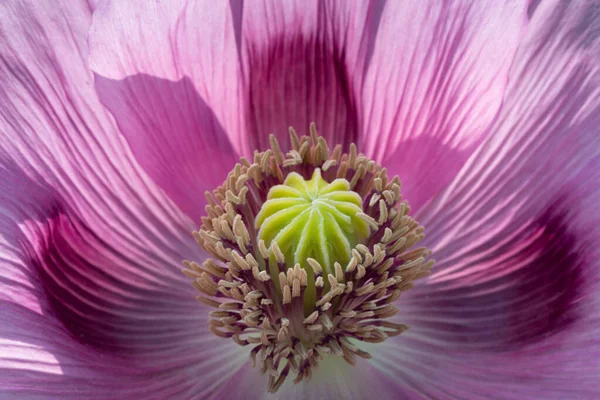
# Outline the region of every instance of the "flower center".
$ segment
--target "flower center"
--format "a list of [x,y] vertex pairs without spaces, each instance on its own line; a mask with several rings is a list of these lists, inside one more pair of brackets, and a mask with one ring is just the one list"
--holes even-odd
[[194,236],[199,245],[212,256],[201,265],[185,260],[185,272],[201,295],[197,297],[200,302],[216,308],[210,315],[209,329],[217,336],[230,339],[242,346],[251,346],[250,356],[254,364],[258,361],[262,372],[268,374],[268,392],[276,392],[292,371],[296,374],[295,383],[309,379],[324,356],[340,356],[353,365],[357,357],[370,358],[369,354],[359,349],[359,342],[379,342],[403,332],[408,327],[386,320],[398,312],[393,304],[402,292],[411,288],[414,280],[428,275],[433,263],[426,248],[409,249],[423,238],[423,228],[408,215],[410,208],[401,198],[399,178],[388,179],[386,170],[357,151],[353,144],[349,154],[342,154],[340,145],[331,150],[312,124],[311,135],[300,138],[291,130],[292,149],[284,155],[275,138],[271,135],[271,149],[255,153],[253,163],[242,158],[222,186],[207,195],[208,204],[201,228]]
[[[311,180],[306,180],[299,174],[295,172],[288,174],[283,184],[274,186],[269,191],[267,198],[255,220],[259,240],[263,240],[269,248],[275,243],[283,254],[287,267],[298,265],[307,271],[307,286],[304,296],[304,306],[306,316],[313,311],[316,300],[316,276],[335,274],[335,269],[347,264],[350,259],[352,249],[369,235],[369,225],[358,216],[362,211],[362,199],[359,194],[349,189],[350,183],[345,179],[339,178],[330,183],[323,179],[320,168],[315,168]],[[284,295],[284,305],[291,301],[291,287],[281,284],[278,288]],[[269,261],[269,273],[273,276],[280,274],[276,259],[273,255]],[[330,288],[329,282],[325,280],[324,285],[326,291]]]

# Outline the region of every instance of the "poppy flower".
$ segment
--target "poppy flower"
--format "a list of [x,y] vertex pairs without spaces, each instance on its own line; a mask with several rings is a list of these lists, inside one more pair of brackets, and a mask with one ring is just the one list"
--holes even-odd
[[42,399],[422,398],[591,399],[600,397],[599,197],[600,191],[600,9],[595,2],[526,1],[255,1],[8,1],[0,5],[0,397]]

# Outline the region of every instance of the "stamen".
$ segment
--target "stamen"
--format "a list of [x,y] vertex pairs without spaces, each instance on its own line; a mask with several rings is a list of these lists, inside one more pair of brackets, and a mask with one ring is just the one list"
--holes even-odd
[[360,212],[362,213],[358,213],[357,216],[358,217],[364,220],[371,228],[375,230],[378,228],[378,224],[376,220],[374,218],[367,214]]
[[315,259],[311,258],[307,258],[307,261],[308,263],[312,268],[315,274],[317,275],[321,274],[323,270],[320,264]]
[[311,324],[315,322],[319,315],[319,313],[318,311],[314,311],[314,312],[304,319],[303,323],[306,324]]
[[408,327],[385,320],[399,313],[394,304],[403,292],[412,288],[414,280],[427,276],[434,264],[426,247],[410,249],[423,238],[423,228],[409,216],[410,208],[401,196],[399,178],[388,179],[387,170],[358,152],[357,145],[351,144],[349,154],[343,154],[339,144],[331,150],[312,123],[309,136],[301,137],[290,127],[291,149],[282,150],[275,136],[269,137],[271,148],[254,154],[253,163],[243,157],[221,186],[212,193],[206,193],[207,205],[201,228],[192,234],[198,245],[213,257],[200,264],[184,260],[184,273],[199,292],[198,301],[212,308],[208,325],[210,331],[241,346],[250,346],[250,358],[267,377],[267,390],[272,393],[278,390],[290,374],[295,373],[294,382],[308,381],[324,356],[341,356],[352,366],[358,357],[370,358],[370,354],[360,349],[360,341],[378,343],[404,332]]
[[329,170],[329,169],[337,164],[337,161],[335,160],[329,160],[325,161],[322,167],[322,170],[325,171]]

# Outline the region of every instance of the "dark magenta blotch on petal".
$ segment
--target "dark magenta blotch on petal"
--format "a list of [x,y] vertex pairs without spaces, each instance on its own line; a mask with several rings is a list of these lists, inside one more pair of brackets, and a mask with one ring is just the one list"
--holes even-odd
[[310,37],[300,35],[275,37],[266,44],[249,42],[247,50],[247,72],[248,77],[246,109],[248,133],[251,149],[265,150],[269,145],[269,134],[274,133],[281,142],[283,150],[289,148],[288,128],[292,126],[301,133],[307,133],[310,122],[315,122],[320,135],[324,137],[330,145],[341,144],[344,151],[349,148],[350,143],[357,141],[359,126],[356,96],[344,50],[331,38],[327,41],[315,35]]
[[[175,338],[183,332],[180,325],[169,322],[174,308],[186,304],[181,300],[185,293],[174,293],[173,285],[168,279],[158,282],[151,278],[149,269],[131,255],[118,251],[79,220],[58,209],[56,217],[47,221],[43,234],[24,246],[36,274],[35,279],[42,289],[50,308],[49,312],[61,321],[64,326],[78,342],[91,346],[105,353],[136,355],[151,352],[163,338]],[[203,325],[201,321],[196,321],[199,330]]]
[[[587,261],[579,245],[580,239],[570,231],[566,213],[562,212],[560,203],[543,212],[526,230],[489,253],[483,248],[473,250],[481,253],[482,257],[474,261],[474,265],[486,263],[485,269],[472,272],[461,286],[445,290],[445,283],[433,283],[415,300],[425,309],[435,309],[436,315],[445,315],[437,322],[426,322],[424,326],[432,335],[452,342],[457,347],[484,349],[491,351],[511,351],[547,338],[569,328],[580,316],[577,302],[584,290],[584,268]],[[473,278],[473,284],[468,283]]]

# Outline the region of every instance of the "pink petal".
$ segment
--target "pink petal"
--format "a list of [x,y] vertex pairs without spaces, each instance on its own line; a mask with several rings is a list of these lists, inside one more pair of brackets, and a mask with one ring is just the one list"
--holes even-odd
[[0,397],[10,396],[55,399],[151,398],[196,398],[199,394],[213,392],[241,367],[247,356],[231,343],[209,335],[206,325],[207,311],[194,301],[194,291],[180,271],[182,258],[203,259],[190,234],[193,224],[141,170],[91,86],[92,76],[86,67],[86,33],[91,20],[88,4],[69,1],[3,7],[0,66],[0,161],[0,299],[2,311],[0,318]]
[[224,3],[220,6],[211,1],[210,8],[201,3],[173,2],[159,4],[149,3],[142,7],[136,3],[108,2],[100,5],[95,11],[90,37],[92,67],[96,73],[95,85],[101,100],[112,113],[139,163],[150,176],[189,216],[198,222],[204,211],[204,192],[221,185],[238,158],[229,141],[224,127],[237,132],[240,118],[236,103],[239,96],[236,91],[237,67],[237,55],[229,7]]
[[[203,192],[220,184],[236,160],[236,151],[250,157],[254,149],[268,147],[268,134],[276,132],[284,148],[288,147],[288,127],[292,126],[305,133],[311,121],[316,122],[321,132],[334,143],[348,144],[357,138],[359,128],[355,104],[353,80],[360,80],[365,66],[366,54],[380,17],[381,7],[374,3],[351,7],[343,3],[301,3],[252,5],[205,2],[187,4],[180,2],[158,5],[150,2],[144,6],[108,1],[96,9],[90,36],[92,69],[98,74],[96,84],[101,100],[113,114],[140,164],[145,170],[188,215],[197,220],[203,211]],[[231,137],[232,148],[225,135]]]
[[360,139],[363,151],[381,161],[393,175],[399,175],[403,183],[403,191],[413,209],[417,209],[449,183],[479,144],[487,135],[501,105],[507,81],[507,73],[526,23],[525,2],[484,1],[480,2],[454,1],[394,2],[386,2],[362,92],[363,133]]
[[310,122],[315,122],[319,131],[332,145],[341,144],[347,149],[350,143],[357,140],[361,128],[358,111],[358,86],[362,80],[369,50],[381,16],[381,2],[348,2],[293,1],[278,1],[244,2],[241,27],[241,48],[242,66],[245,78],[245,98],[247,134],[236,136],[237,143],[250,155],[254,149],[264,149],[268,147],[268,134],[275,133],[285,149],[289,147],[288,127],[292,126],[300,132],[307,133]]
[[596,333],[600,328],[600,293],[598,260],[600,239],[598,204],[600,199],[599,174],[595,173],[577,182],[583,186],[573,188],[550,208],[528,223],[510,220],[515,234],[497,234],[467,252],[454,251],[451,255],[444,248],[434,254],[441,264],[427,283],[418,287],[399,300],[398,307],[401,311],[397,318],[411,327],[408,332],[371,348],[374,363],[382,374],[394,377],[399,390],[414,390],[427,398],[479,399],[491,397],[501,399],[593,399],[600,395],[597,377],[600,370],[600,341]]
[[[221,126],[227,132],[242,132],[243,113],[241,89],[241,76],[234,24],[235,15],[230,6],[230,2],[216,2],[208,0],[193,1],[179,0],[164,2],[122,2],[109,0],[103,2],[95,9],[89,37],[90,49],[90,65],[93,71],[103,77],[115,80],[121,80],[129,76],[142,74],[175,82],[186,78],[190,80],[172,84],[171,93],[166,94],[163,105],[167,105],[171,94],[180,102],[189,103],[185,109],[203,110],[208,106],[214,115],[209,123]],[[114,91],[126,100],[131,100],[134,94],[141,104],[133,103],[129,104],[132,113],[138,110],[147,120],[151,115],[150,99],[143,97],[151,94],[153,98],[167,84],[161,80],[136,84],[131,80],[126,87]],[[196,132],[207,136],[220,133],[213,127],[205,127],[208,131]],[[196,117],[195,123],[208,124],[204,119]],[[158,115],[174,111],[172,106]],[[194,148],[200,155],[204,154],[202,148]],[[155,107],[161,107],[161,102],[154,102]],[[194,127],[188,124],[186,132]],[[203,104],[197,105],[199,99]]]
[[221,185],[239,158],[233,149],[225,132],[211,110],[198,95],[188,77],[176,82],[139,74],[120,80],[111,80],[97,75],[95,83],[100,99],[111,112],[138,162],[149,175],[189,217],[198,223],[204,212],[205,201],[204,193]]
[[[247,359],[245,352],[208,332],[207,326],[208,312],[196,303],[193,289],[188,289],[185,280],[157,270],[151,263],[170,265],[175,273],[175,256],[167,260],[158,250],[141,252],[133,248],[108,243],[71,216],[60,211],[56,217],[42,223],[28,221],[23,227],[23,236],[19,238],[22,265],[10,267],[2,274],[5,284],[3,291],[13,292],[6,302],[0,337],[4,338],[0,360],[9,373],[1,388],[18,393],[45,393],[51,398],[75,398],[88,397],[107,398],[119,393],[123,396],[162,398],[174,396],[184,398],[190,393],[208,395],[221,387]],[[25,381],[30,372],[36,372]]]
[[[581,190],[584,181],[590,180],[588,171],[594,171],[593,164],[600,154],[598,127],[600,122],[598,51],[600,45],[592,41],[594,26],[585,22],[586,9],[575,6],[563,11],[563,7],[550,4],[538,8],[532,19],[529,31],[510,71],[511,83],[507,90],[505,104],[492,129],[493,133],[473,155],[448,188],[421,212],[420,220],[428,230],[428,240],[440,250],[457,252],[456,257],[486,243],[494,235],[513,235],[524,223],[528,224],[559,203],[561,198],[571,199],[574,189]],[[454,263],[451,270],[458,271],[459,267]]]
[[430,279],[399,302],[402,311],[397,317],[412,326],[409,332],[374,348],[374,356],[381,371],[396,376],[400,386],[414,388],[427,397],[439,398],[562,399],[567,398],[590,399],[599,397],[600,341],[596,333],[600,328],[599,264],[600,224],[598,209],[600,198],[600,83],[598,72],[600,43],[594,29],[599,18],[593,7],[568,6],[559,2],[540,4],[532,15],[531,28],[510,72],[515,78],[507,91],[506,102],[490,136],[474,154],[451,185],[419,212],[437,263]]

